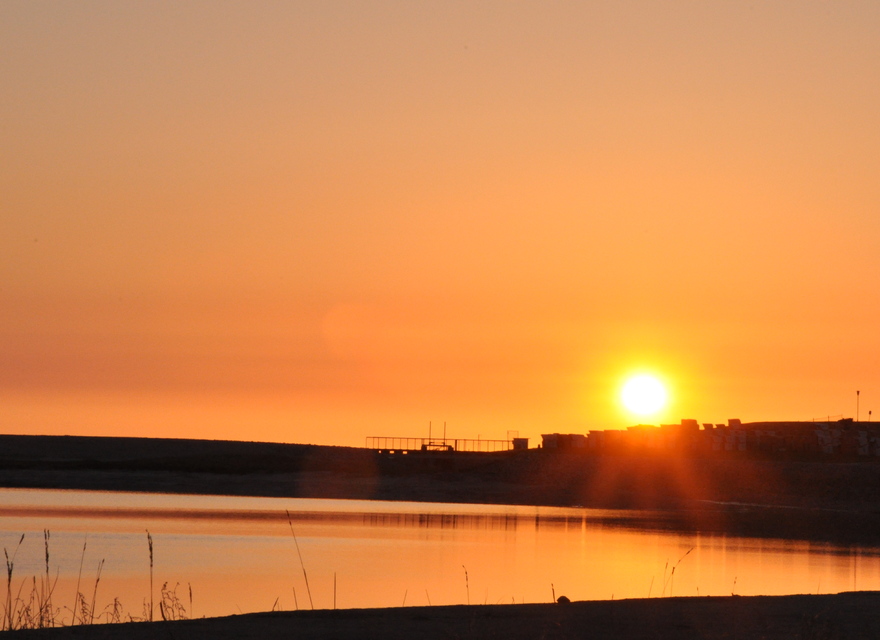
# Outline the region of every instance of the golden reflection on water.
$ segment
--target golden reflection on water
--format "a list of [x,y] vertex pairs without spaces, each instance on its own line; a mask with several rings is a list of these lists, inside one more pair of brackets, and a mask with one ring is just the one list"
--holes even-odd
[[[50,573],[58,576],[55,606],[71,607],[78,578],[81,591],[91,594],[100,560],[105,560],[96,600],[99,610],[118,597],[129,614],[140,617],[151,593],[146,530],[154,539],[153,604],[157,608],[162,584],[175,587],[183,605],[197,616],[298,608],[370,607],[549,601],[563,594],[574,600],[695,595],[818,593],[880,588],[878,549],[671,531],[663,513],[501,506],[129,494],[90,492],[0,490],[0,543],[11,555],[22,532],[26,534],[15,560],[14,588],[27,589],[32,577],[45,573],[42,530],[50,529]],[[308,577],[307,586],[291,532],[292,525]]]

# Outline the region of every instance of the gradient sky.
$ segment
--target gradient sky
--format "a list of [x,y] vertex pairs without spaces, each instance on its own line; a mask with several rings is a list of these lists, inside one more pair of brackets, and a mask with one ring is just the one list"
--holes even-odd
[[653,422],[804,419],[855,415],[858,389],[861,419],[880,404],[880,4],[874,2],[333,2],[50,2],[5,0],[0,8],[0,429],[8,433],[169,436],[363,445],[367,435],[427,435],[429,420],[455,437],[503,438],[512,429],[538,443],[541,433],[624,427],[640,421],[621,409],[617,390],[630,371],[652,371],[666,379],[673,402]]

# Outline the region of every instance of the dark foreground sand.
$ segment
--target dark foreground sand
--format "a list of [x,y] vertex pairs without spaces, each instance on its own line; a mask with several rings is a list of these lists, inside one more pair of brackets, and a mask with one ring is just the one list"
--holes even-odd
[[493,605],[390,608],[263,613],[179,622],[138,623],[13,632],[8,637],[59,639],[74,638],[134,640],[153,638],[186,639],[257,639],[294,638],[306,640],[353,639],[472,639],[493,638],[516,639],[723,639],[831,639],[880,638],[880,591],[829,595],[807,595],[764,597],[704,597],[640,599],[559,604]]

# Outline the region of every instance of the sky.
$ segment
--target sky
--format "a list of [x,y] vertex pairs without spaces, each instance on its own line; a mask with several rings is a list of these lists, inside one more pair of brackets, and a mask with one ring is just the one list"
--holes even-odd
[[502,439],[514,431],[536,446],[542,433],[581,433],[645,422],[622,407],[618,391],[630,374],[651,372],[666,383],[670,403],[649,422],[801,420],[880,413],[880,54],[880,6],[875,2],[363,2],[166,2],[6,0],[0,11],[0,433],[185,437],[363,446],[368,436],[423,436],[445,422],[451,438]]

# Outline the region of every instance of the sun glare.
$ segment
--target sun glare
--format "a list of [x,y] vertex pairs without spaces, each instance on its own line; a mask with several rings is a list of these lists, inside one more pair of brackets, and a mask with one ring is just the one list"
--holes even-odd
[[660,411],[667,403],[668,395],[665,387],[662,382],[652,375],[641,374],[628,378],[621,391],[621,399],[625,408],[632,413],[642,416],[652,415]]

